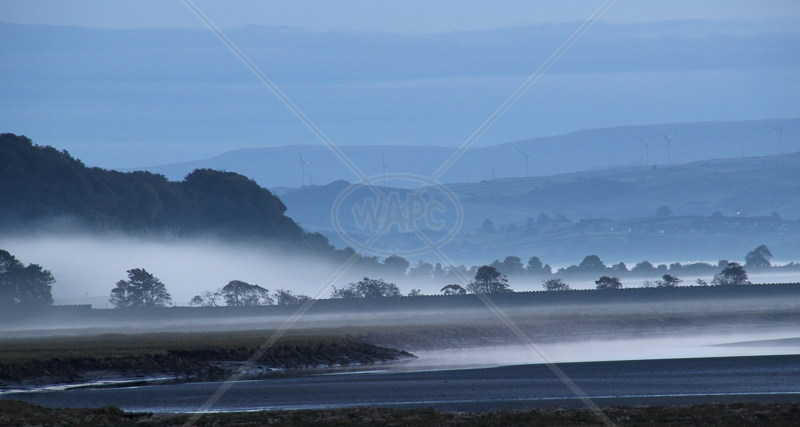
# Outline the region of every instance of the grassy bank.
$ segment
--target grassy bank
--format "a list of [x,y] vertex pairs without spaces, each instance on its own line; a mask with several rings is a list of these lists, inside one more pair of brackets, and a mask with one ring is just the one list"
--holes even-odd
[[[571,410],[562,408],[532,409],[478,413],[465,413],[447,412],[430,409],[395,409],[367,407],[361,408],[210,414],[204,415],[195,421],[195,426],[254,426],[261,425],[284,426],[473,426],[542,426],[565,425],[603,426],[598,417],[588,410]],[[800,426],[800,403],[731,403],[681,406],[603,407],[604,412],[617,426],[740,426]],[[79,409],[47,408],[19,401],[0,400],[0,422],[10,427],[31,425],[50,426],[172,426],[181,425],[189,419],[188,415],[154,417],[150,414],[125,412],[115,407],[95,409]]]
[[[169,374],[190,376],[224,374],[225,370],[211,362],[240,362],[248,360],[270,336],[269,332],[261,331],[220,333],[167,333],[163,334],[107,335],[84,337],[31,338],[0,341],[3,350],[0,354],[0,381],[11,382],[36,381],[42,382],[75,381],[93,373],[109,373],[123,375],[138,375]],[[290,369],[314,366],[346,365],[357,363],[365,364],[393,360],[410,354],[361,342],[350,337],[338,336],[290,336],[282,338],[267,349],[257,361],[258,366],[279,369]]]

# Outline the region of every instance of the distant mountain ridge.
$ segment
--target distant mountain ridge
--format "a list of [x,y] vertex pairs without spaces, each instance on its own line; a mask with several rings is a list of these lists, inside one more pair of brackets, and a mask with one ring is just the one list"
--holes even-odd
[[[800,151],[800,119],[771,119],[744,121],[682,123],[616,127],[585,130],[554,136],[542,137],[467,150],[438,180],[444,183],[473,182],[494,179],[526,176],[525,154],[529,154],[527,176],[543,176],[622,166],[678,164],[712,159],[777,155],[781,148],[781,134],[775,128],[782,128],[783,149],[786,153]],[[339,180],[357,182],[358,178],[324,145],[285,145],[276,147],[252,148],[232,151],[207,159],[182,163],[136,168],[162,174],[173,180],[181,179],[196,168],[208,168],[238,172],[266,187],[299,187],[303,184],[325,184]],[[456,147],[380,145],[343,145],[338,148],[365,174],[380,180],[385,170],[386,174],[408,174],[430,177],[456,151]],[[413,187],[420,184],[413,181],[391,180],[387,185],[398,187]],[[300,162],[300,155],[306,164],[304,174]]]

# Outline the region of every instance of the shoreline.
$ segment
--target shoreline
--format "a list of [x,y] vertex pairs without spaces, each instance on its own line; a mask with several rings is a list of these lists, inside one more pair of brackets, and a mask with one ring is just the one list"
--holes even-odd
[[[31,340],[5,340],[4,351],[0,356],[0,390],[57,389],[61,387],[74,387],[142,381],[191,381],[224,379],[247,366],[244,376],[258,378],[298,375],[318,369],[337,369],[352,366],[365,366],[387,362],[414,359],[414,355],[405,351],[365,343],[347,336],[318,336],[312,335],[284,337],[266,349],[260,349],[265,339],[263,332],[255,334],[205,334],[179,333],[160,335],[102,336],[76,340],[35,339]],[[248,365],[248,359],[261,350],[259,359]]]

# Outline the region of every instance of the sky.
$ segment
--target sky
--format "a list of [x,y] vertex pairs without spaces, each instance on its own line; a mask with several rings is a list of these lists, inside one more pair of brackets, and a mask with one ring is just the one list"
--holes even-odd
[[[67,150],[90,165],[114,168],[138,167],[202,159],[240,148],[321,143],[180,1],[0,1],[0,132],[23,134],[40,143]],[[198,8],[336,144],[378,144],[459,146],[600,6],[602,1],[530,2],[526,1],[264,2],[195,1]],[[795,1],[648,1],[617,0],[476,143],[481,146],[593,128],[660,123],[749,120],[800,116],[800,4]]]

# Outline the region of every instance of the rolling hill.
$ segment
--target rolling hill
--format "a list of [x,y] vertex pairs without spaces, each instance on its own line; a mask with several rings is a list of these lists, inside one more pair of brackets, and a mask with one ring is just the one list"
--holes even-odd
[[[529,178],[507,178],[470,183],[448,184],[448,189],[457,196],[463,210],[463,225],[447,249],[453,258],[479,262],[510,255],[525,256],[546,253],[560,260],[571,261],[590,253],[626,259],[641,254],[669,259],[714,259],[719,256],[738,257],[760,244],[775,246],[785,256],[800,257],[799,221],[800,213],[800,153],[778,156],[710,160],[662,167],[630,166]],[[338,245],[343,243],[331,219],[334,200],[348,188],[347,182],[284,191],[280,196],[287,206],[287,213],[305,228],[322,232]],[[351,220],[337,223],[347,233],[369,235],[371,231]],[[533,232],[526,231],[530,220],[536,222],[543,214],[552,219],[562,215],[562,223],[535,224]],[[408,238],[397,232],[394,238],[383,239],[386,247],[401,246]],[[359,196],[348,201],[363,206],[374,194],[352,192]],[[481,233],[479,229],[486,218],[494,223],[497,233]],[[408,190],[378,187],[385,194],[397,193],[401,200],[408,195]],[[442,191],[434,188],[425,192],[427,200],[444,199]],[[664,218],[656,216],[657,209],[663,205],[672,213]]]
[[[26,137],[7,133],[0,135],[0,213],[0,230],[26,232],[67,226],[97,232],[119,232],[144,235],[175,237],[186,236],[213,236],[255,241],[274,240],[298,247],[316,238],[306,234],[292,219],[284,215],[286,208],[279,198],[246,177],[235,173],[201,169],[193,171],[181,181],[170,181],[162,175],[145,172],[122,172],[88,167],[68,153],[49,146],[38,146]],[[327,247],[327,242],[319,241],[321,247]]]
[[[642,166],[676,164],[714,159],[777,155],[781,146],[779,133],[769,127],[783,127],[783,152],[800,152],[800,118],[748,121],[685,123],[617,127],[586,130],[561,135],[517,141],[485,147],[475,147],[466,151],[438,180],[443,183],[466,182],[526,176],[525,159],[520,151],[529,154],[528,176],[543,176],[623,166]],[[196,168],[208,168],[237,172],[253,179],[264,187],[298,187],[302,184],[325,184],[339,180],[357,181],[359,177],[351,171],[324,145],[286,145],[274,147],[253,148],[231,151],[212,158],[190,162],[137,168],[164,175],[177,181]],[[366,175],[382,179],[384,168],[388,175],[397,173],[430,176],[456,151],[455,147],[381,145],[378,139],[375,145],[344,145],[339,148]],[[415,187],[419,182],[389,179],[388,185],[398,187]],[[304,177],[298,152],[306,163]],[[668,147],[665,136],[673,139]],[[650,144],[648,149],[637,137]]]

